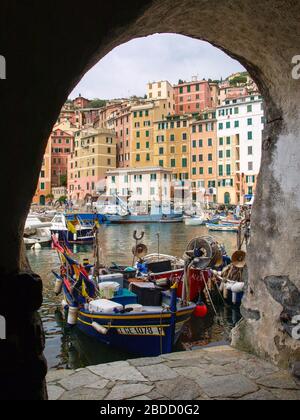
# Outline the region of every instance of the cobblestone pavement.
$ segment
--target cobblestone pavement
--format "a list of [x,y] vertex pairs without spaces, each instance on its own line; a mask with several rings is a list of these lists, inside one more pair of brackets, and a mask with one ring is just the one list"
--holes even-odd
[[49,399],[54,400],[216,400],[300,400],[300,383],[289,372],[283,371],[272,365],[251,355],[236,350],[228,346],[222,346],[165,355],[155,358],[144,358],[93,366],[73,371],[66,370],[50,371],[47,376]]

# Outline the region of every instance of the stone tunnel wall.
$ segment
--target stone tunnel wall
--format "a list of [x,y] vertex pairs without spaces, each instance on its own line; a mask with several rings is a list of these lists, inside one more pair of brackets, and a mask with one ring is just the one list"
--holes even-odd
[[[21,242],[24,223],[35,189],[48,136],[63,104],[82,76],[101,58],[116,46],[133,38],[160,32],[180,33],[210,42],[241,62],[251,72],[267,102],[267,129],[265,135],[262,166],[252,223],[253,236],[249,259],[248,289],[244,303],[245,320],[234,333],[234,343],[271,359],[276,363],[287,366],[299,359],[299,341],[290,338],[290,320],[299,310],[300,268],[299,238],[300,210],[299,168],[300,154],[299,146],[300,82],[291,78],[291,58],[300,53],[300,2],[296,0],[260,0],[259,7],[251,0],[202,0],[118,1],[102,2],[91,0],[86,8],[69,7],[69,2],[45,2],[42,9],[38,1],[24,2],[2,0],[0,20],[0,52],[7,60],[7,80],[0,80],[0,122],[3,160],[0,169],[2,184],[2,212],[5,217],[1,233],[6,243],[0,256],[0,314],[7,312],[10,353],[0,343],[0,353],[6,356],[5,367],[1,356],[0,368],[1,378],[8,378],[11,370],[11,391],[14,384],[24,379],[29,367],[34,371],[30,396],[43,399],[42,384],[46,366],[41,358],[42,347],[42,331],[35,313],[41,303],[41,280],[33,276],[21,276]],[[18,297],[19,309],[25,312],[23,330],[29,331],[26,341],[7,302],[11,292]],[[21,289],[25,294],[16,293]],[[19,370],[13,366],[23,366]],[[11,396],[16,397],[18,390]]]

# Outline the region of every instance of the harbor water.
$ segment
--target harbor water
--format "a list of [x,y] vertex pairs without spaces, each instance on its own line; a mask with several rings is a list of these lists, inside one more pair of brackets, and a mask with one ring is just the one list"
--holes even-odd
[[[44,302],[40,312],[42,318],[46,336],[46,346],[45,355],[47,359],[49,368],[66,368],[75,369],[91,365],[120,360],[125,360],[133,356],[120,352],[97,343],[73,329],[66,328],[61,311],[61,296],[57,298],[54,293],[54,278],[51,270],[59,270],[59,261],[56,251],[48,248],[37,251],[28,251],[28,258],[32,269],[42,277],[44,288]],[[181,257],[189,241],[198,236],[208,235],[209,233],[206,227],[185,226],[185,224],[149,224],[139,225],[109,225],[101,227],[101,243],[103,251],[104,261],[109,265],[114,262],[120,264],[131,266],[133,257],[131,250],[135,243],[133,236],[134,230],[146,232],[143,241],[147,245],[149,253],[158,252]],[[192,348],[219,342],[229,342],[231,329],[240,318],[239,310],[228,307],[219,307],[217,316],[211,311],[205,319],[193,319],[186,327],[180,341],[177,346],[177,350],[188,350]],[[225,246],[227,252],[230,256],[236,249],[236,233],[214,233],[214,237]],[[83,258],[89,258],[92,264],[93,260],[93,250],[91,246],[79,247],[75,246],[73,250],[77,259],[82,262]]]

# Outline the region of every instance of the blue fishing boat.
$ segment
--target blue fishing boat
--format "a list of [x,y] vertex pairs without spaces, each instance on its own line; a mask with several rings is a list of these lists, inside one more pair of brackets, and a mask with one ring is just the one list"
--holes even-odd
[[92,269],[91,266],[84,267],[74,260],[70,251],[53,237],[54,246],[57,251],[62,264],[60,274],[54,273],[56,278],[56,287],[54,291],[58,294],[63,289],[65,308],[68,312],[68,324],[73,325],[87,335],[102,343],[136,355],[147,356],[157,356],[161,354],[172,352],[174,346],[179,338],[185,323],[189,321],[197,305],[183,300],[177,297],[177,285],[176,281],[168,291],[163,291],[150,282],[144,284],[140,283],[135,285],[137,291],[127,291],[113,283],[99,282],[99,278],[90,275],[88,270]]
[[68,215],[62,214],[56,214],[52,221],[50,230],[52,235],[56,235],[57,239],[62,243],[67,242],[70,244],[93,244],[95,236],[94,233],[95,219],[87,220],[83,220],[79,214],[66,214]]

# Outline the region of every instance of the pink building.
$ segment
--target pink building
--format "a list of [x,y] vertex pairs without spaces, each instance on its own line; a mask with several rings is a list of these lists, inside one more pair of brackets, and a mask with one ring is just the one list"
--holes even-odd
[[205,80],[201,81],[195,80],[191,82],[183,82],[175,86],[174,85],[175,95],[175,104],[176,114],[183,114],[198,113],[204,110],[213,106],[213,102],[209,82]]
[[59,128],[55,129],[55,127],[50,138],[52,151],[51,156],[51,181],[52,187],[61,187],[66,182],[68,170],[68,157],[72,152],[73,148],[74,136],[72,132],[64,131]]
[[124,103],[112,116],[111,121],[107,121],[110,127],[114,126],[115,134],[116,132],[116,143],[117,163],[117,167],[121,168],[125,168],[130,167],[131,161],[130,151],[131,143],[131,126],[132,120],[131,105],[128,103]]
[[81,96],[81,94],[79,94],[79,96],[73,100],[73,104],[76,109],[80,109],[87,108],[89,105],[90,101],[87,99]]

